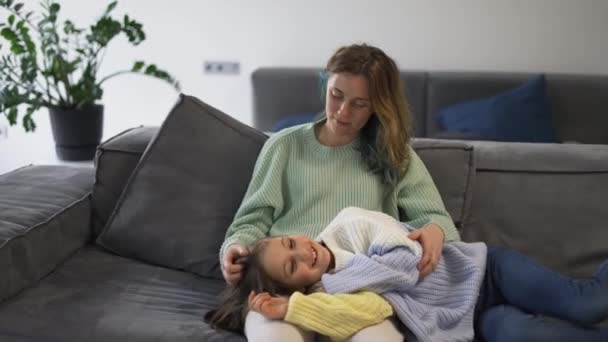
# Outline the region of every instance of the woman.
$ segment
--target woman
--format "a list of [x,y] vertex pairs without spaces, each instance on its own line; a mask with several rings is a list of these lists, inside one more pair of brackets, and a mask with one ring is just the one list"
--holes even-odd
[[[288,128],[272,136],[264,146],[257,161],[250,184],[220,251],[220,258],[224,276],[228,283],[235,284],[241,277],[242,266],[236,263],[237,259],[247,255],[247,247],[263,237],[297,234],[316,237],[341,209],[352,206],[383,212],[418,229],[410,234],[410,238],[419,241],[424,251],[418,267],[422,277],[426,276],[436,267],[445,241],[459,240],[459,235],[424,164],[409,145],[411,119],[398,68],[394,61],[378,48],[363,44],[343,47],[337,50],[327,63],[326,69],[325,118],[315,123]],[[267,320],[257,312],[250,312],[246,318],[245,333],[250,341],[300,341],[311,340],[313,336],[288,323]],[[391,320],[364,329],[353,337],[386,341],[402,341],[403,337]]]

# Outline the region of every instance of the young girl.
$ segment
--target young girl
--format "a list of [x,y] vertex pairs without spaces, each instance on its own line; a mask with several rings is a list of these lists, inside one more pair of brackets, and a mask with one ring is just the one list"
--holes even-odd
[[[486,341],[515,340],[587,341],[608,341],[608,330],[592,326],[608,317],[608,262],[604,263],[592,278],[576,280],[565,277],[541,267],[522,255],[506,249],[487,249],[484,243],[446,243],[436,271],[421,280],[416,266],[421,256],[421,248],[418,242],[408,238],[403,224],[383,213],[354,208],[348,208],[340,212],[315,241],[300,235],[268,238],[256,244],[250,253],[249,264],[243,280],[226,303],[210,317],[211,322],[219,326],[242,327],[247,308],[259,312],[270,319],[286,319],[310,329],[315,329],[309,321],[328,321],[332,324],[316,330],[337,339],[345,336],[327,331],[353,320],[344,314],[356,316],[363,310],[370,316],[349,325],[350,333],[384,319],[394,312],[402,323],[421,341],[460,341],[473,339],[473,318],[477,322],[478,332]],[[522,325],[518,335],[497,334],[492,323],[492,315],[486,315],[497,308],[504,310],[520,309],[561,319],[542,324]],[[341,306],[322,306],[323,301],[331,297],[326,294],[311,294],[318,298],[306,301],[300,292],[306,293],[319,284],[330,294],[352,293],[362,290],[372,291],[354,294],[349,298],[337,299]],[[323,310],[309,310],[303,319],[301,310],[311,307],[316,299]],[[347,311],[349,301],[356,298],[368,306],[358,308],[355,304]],[[373,293],[379,294],[391,304],[392,310],[388,309]]]

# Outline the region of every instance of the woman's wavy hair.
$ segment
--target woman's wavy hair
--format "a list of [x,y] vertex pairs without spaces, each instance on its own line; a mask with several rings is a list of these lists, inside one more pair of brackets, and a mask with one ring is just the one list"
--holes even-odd
[[267,292],[272,296],[290,296],[294,291],[281,286],[268,275],[262,266],[262,255],[267,239],[261,239],[253,245],[249,252],[248,256],[241,258],[236,262],[244,266],[241,280],[234,286],[228,286],[222,293],[220,297],[220,303],[218,307],[207,312],[204,317],[204,320],[213,327],[231,331],[243,334],[245,319],[248,312],[248,297],[252,290],[258,293]]
[[360,153],[371,171],[380,175],[384,183],[394,185],[398,182],[407,169],[409,158],[409,143],[411,135],[411,115],[400,76],[399,70],[395,62],[380,49],[366,44],[354,44],[339,48],[332,56],[327,63],[326,69],[321,73],[321,84],[322,96],[325,101],[327,86],[327,80],[331,74],[340,73],[349,73],[364,76],[367,80],[371,105],[374,112],[367,124],[362,128]]

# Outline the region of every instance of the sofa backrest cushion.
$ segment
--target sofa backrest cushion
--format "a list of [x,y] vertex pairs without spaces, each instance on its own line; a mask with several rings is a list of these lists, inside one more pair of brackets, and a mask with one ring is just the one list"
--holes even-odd
[[247,188],[257,156],[267,136],[260,132],[243,124],[214,108],[192,97],[182,95],[149,145],[128,182],[104,230],[97,240],[100,245],[118,254],[173,268],[186,270],[200,275],[221,278],[218,260],[218,253],[227,228],[230,224]]
[[570,141],[589,144],[608,144],[608,75],[573,75],[547,74],[546,79],[546,86],[550,105],[554,114],[554,120],[558,135],[561,141],[569,142]]
[[129,177],[135,168],[149,143],[158,130],[158,127],[136,127],[127,130],[111,138],[98,146],[94,162],[96,167],[95,183],[93,187],[92,196],[92,227],[94,236],[97,237],[105,225],[121,194],[126,184]]
[[443,200],[445,206],[459,230],[467,215],[471,197],[471,191],[475,173],[474,155],[473,146],[463,142],[429,139],[422,139],[412,139],[412,146],[421,159],[425,164],[435,183]]
[[476,169],[471,205],[461,231],[464,241],[484,241],[491,245],[508,246],[534,258],[550,268],[575,276],[590,276],[596,268],[608,255],[608,240],[606,194],[608,187],[608,146],[602,145],[512,143],[485,142],[471,142],[475,151]]

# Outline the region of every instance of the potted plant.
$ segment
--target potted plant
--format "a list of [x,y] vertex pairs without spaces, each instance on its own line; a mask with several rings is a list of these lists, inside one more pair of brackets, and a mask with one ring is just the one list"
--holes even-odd
[[32,132],[37,127],[32,115],[42,107],[48,108],[58,157],[65,160],[83,160],[92,159],[102,136],[103,106],[97,102],[102,99],[104,82],[115,76],[128,73],[136,73],[153,77],[168,82],[179,91],[179,84],[170,74],[153,64],[137,61],[130,68],[112,73],[103,77],[98,77],[98,71],[108,44],[115,38],[123,34],[134,47],[146,39],[142,25],[125,14],[121,21],[110,16],[118,2],[111,2],[97,21],[87,28],[78,28],[71,20],[58,21],[60,5],[50,0],[42,0],[39,13],[24,10],[24,4],[8,0],[0,0],[0,7],[7,15],[0,22],[0,35],[3,39],[0,45],[0,112],[6,116],[10,125],[16,125],[20,120],[25,131]]

